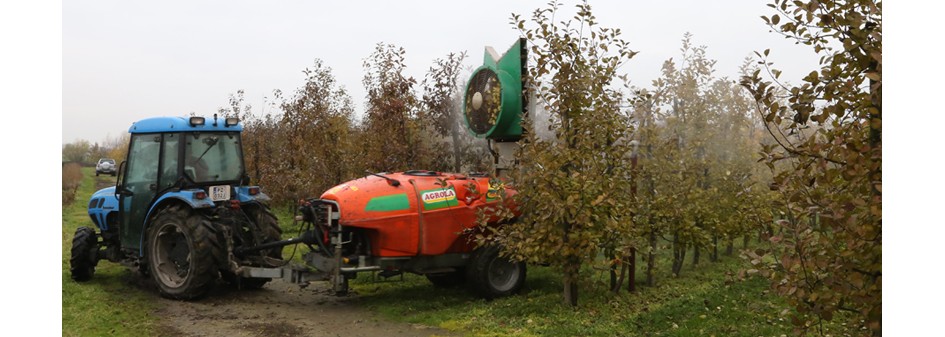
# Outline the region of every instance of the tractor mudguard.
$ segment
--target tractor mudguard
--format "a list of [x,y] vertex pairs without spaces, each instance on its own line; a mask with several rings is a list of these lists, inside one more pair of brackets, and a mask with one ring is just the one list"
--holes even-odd
[[[263,193],[258,186],[235,186],[236,199],[240,201],[241,204],[244,204],[252,202],[266,202],[270,201],[270,197]],[[254,195],[249,192],[255,188],[258,192]]]
[[88,207],[88,213],[95,225],[103,232],[109,230],[107,221],[106,220],[111,213],[118,211],[118,199],[115,193],[115,187],[107,187],[96,192],[90,197],[90,201]]
[[[207,192],[202,189],[189,189],[180,191],[166,193],[162,195],[154,202],[149,210],[142,228],[142,233],[139,247],[144,247],[144,243],[147,235],[147,230],[150,224],[147,219],[150,219],[153,214],[166,205],[168,201],[175,200],[182,201],[192,208],[196,209],[209,208],[214,207],[214,203],[206,196],[202,199],[197,199],[194,195],[198,192]],[[143,251],[139,249],[139,256],[143,257]]]

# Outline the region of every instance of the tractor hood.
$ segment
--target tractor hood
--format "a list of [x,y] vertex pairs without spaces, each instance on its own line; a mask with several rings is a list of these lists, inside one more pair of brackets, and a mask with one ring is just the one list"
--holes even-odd
[[91,197],[93,199],[104,196],[110,196],[114,197],[115,195],[115,191],[116,187],[112,186],[113,187],[109,187],[101,189],[95,192]]
[[118,199],[115,193],[115,187],[109,187],[96,191],[90,198],[88,209],[88,213],[91,219],[100,230],[105,231],[109,230],[109,222],[108,220],[110,216],[117,216],[118,208]]

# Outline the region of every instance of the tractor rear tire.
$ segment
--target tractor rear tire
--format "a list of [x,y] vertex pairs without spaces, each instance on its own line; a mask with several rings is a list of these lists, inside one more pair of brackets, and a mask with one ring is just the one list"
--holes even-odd
[[78,282],[84,282],[91,279],[98,261],[97,257],[99,248],[96,235],[93,229],[84,226],[78,228],[75,233],[72,243],[70,263],[70,270],[72,279]]
[[[255,222],[258,230],[257,234],[262,244],[281,240],[282,231],[276,217],[267,206],[259,203],[258,207],[246,207],[245,212],[250,219]],[[239,281],[240,288],[253,289],[260,289],[272,279],[268,278],[248,278],[242,277]],[[263,256],[282,261],[282,247],[278,247],[259,252]]]
[[489,299],[508,296],[516,293],[523,287],[526,277],[526,266],[524,262],[517,262],[500,256],[501,247],[497,245],[489,245],[476,248],[466,268],[467,281],[473,291],[482,298]]
[[465,280],[466,275],[465,271],[462,267],[458,267],[456,271],[451,272],[447,273],[435,274],[427,274],[426,277],[434,286],[441,288],[448,288],[457,286],[465,283],[466,279]]
[[189,300],[198,298],[207,294],[219,276],[219,267],[225,252],[214,227],[207,217],[195,212],[188,207],[177,204],[160,210],[149,227],[146,247],[149,270],[161,295],[170,299]]

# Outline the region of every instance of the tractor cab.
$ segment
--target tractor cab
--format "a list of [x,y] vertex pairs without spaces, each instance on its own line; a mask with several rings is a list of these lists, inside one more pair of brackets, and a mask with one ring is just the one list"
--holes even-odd
[[120,169],[115,194],[119,203],[120,234],[122,246],[127,249],[138,249],[143,238],[142,234],[148,217],[157,205],[170,200],[182,201],[194,208],[209,208],[231,199],[234,189],[238,190],[248,179],[244,172],[240,133],[242,129],[235,118],[220,119],[214,118],[209,120],[203,117],[159,117],[142,120],[133,124],[129,130],[131,137],[127,159]]
[[191,299],[204,295],[219,274],[241,287],[259,288],[272,278],[241,275],[244,267],[270,267],[282,265],[281,248],[262,247],[236,254],[227,253],[232,249],[245,249],[280,240],[281,232],[276,218],[265,203],[270,199],[256,186],[248,186],[249,180],[245,173],[241,140],[242,128],[236,118],[199,117],[159,117],[145,119],[131,124],[128,157],[119,166],[116,186],[100,190],[93,194],[89,203],[89,215],[99,231],[80,226],[73,240],[71,267],[73,279],[83,281],[90,279],[99,260],[107,260],[121,263],[153,276],[162,296],[178,299]]

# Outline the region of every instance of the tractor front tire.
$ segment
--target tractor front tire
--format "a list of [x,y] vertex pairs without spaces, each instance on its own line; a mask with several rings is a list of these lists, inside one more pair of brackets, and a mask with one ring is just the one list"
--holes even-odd
[[93,229],[84,226],[77,228],[72,243],[70,263],[70,270],[72,279],[78,282],[84,282],[91,279],[98,261],[97,257],[99,248],[96,235]]
[[[257,205],[259,206],[245,208],[245,212],[250,219],[254,222],[257,227],[257,231],[256,235],[260,238],[261,244],[278,241],[281,240],[282,231],[277,219],[270,209],[262,204]],[[241,277],[238,282],[240,288],[251,289],[260,289],[272,279],[268,278],[251,278]],[[259,252],[262,256],[281,261],[283,260],[282,253],[282,246],[270,249]],[[273,268],[279,266],[269,266]]]
[[225,250],[209,219],[180,204],[161,209],[148,229],[147,250],[147,259],[150,272],[162,296],[173,299],[186,300],[196,299],[207,294],[219,276],[219,266]]
[[475,249],[466,268],[467,281],[472,290],[482,298],[489,299],[508,296],[516,293],[523,287],[526,277],[526,266],[524,262],[517,262],[500,256],[500,245],[488,245]]

